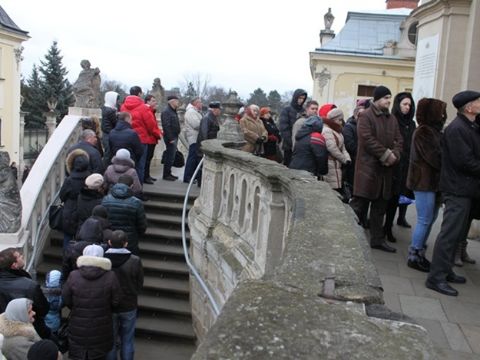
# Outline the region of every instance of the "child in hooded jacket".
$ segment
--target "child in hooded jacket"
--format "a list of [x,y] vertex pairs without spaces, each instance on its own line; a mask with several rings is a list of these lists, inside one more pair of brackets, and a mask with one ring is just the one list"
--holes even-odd
[[63,303],[61,295],[61,287],[60,283],[61,279],[61,272],[57,270],[53,270],[46,274],[45,287],[42,287],[42,290],[49,304],[49,311],[45,317],[45,324],[50,328],[52,332],[58,331],[61,321],[61,310],[63,306]]

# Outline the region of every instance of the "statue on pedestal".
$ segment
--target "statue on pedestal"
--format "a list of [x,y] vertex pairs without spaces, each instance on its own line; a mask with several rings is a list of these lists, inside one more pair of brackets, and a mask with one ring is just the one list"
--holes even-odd
[[87,60],[82,60],[80,64],[83,70],[80,73],[78,78],[73,85],[73,91],[76,99],[75,103],[75,107],[88,108],[100,108],[100,88],[101,82],[100,71],[98,67],[94,69],[91,68],[91,63]]
[[21,223],[22,208],[20,195],[17,183],[11,168],[10,167],[10,160],[8,152],[2,151],[0,153],[0,233],[15,233],[20,229]]
[[157,101],[159,110],[162,111],[165,106],[166,106],[165,95],[165,90],[161,84],[161,80],[157,76],[154,80],[151,91],[148,93],[154,96]]
[[328,12],[324,15],[325,29],[326,30],[331,30],[331,27],[333,23],[335,17],[333,15],[331,11],[331,8],[328,8]]

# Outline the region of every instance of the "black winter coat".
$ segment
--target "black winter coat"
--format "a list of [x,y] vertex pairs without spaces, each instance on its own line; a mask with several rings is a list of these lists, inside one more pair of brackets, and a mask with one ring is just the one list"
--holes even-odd
[[60,191],[59,197],[64,204],[63,213],[63,231],[68,234],[73,236],[77,232],[78,226],[77,201],[81,190],[84,186],[85,179],[91,174],[88,171],[82,172],[73,171],[65,180]]
[[96,190],[92,190],[87,188],[82,188],[79,195],[77,199],[77,210],[78,228],[80,228],[84,221],[91,216],[94,207],[101,204],[103,198],[103,194]]
[[113,128],[114,130],[117,120],[117,113],[116,109],[110,108],[112,107],[102,106],[101,108],[102,114],[101,129],[103,134],[108,134],[110,133]]
[[321,133],[317,129],[310,127],[302,126],[295,137],[296,142],[289,168],[309,171],[316,176],[326,175],[328,172],[328,152],[325,139]]
[[103,175],[104,169],[101,155],[97,148],[89,143],[84,141],[80,141],[80,142],[74,145],[69,149],[67,153],[71,153],[74,149],[80,149],[84,151],[88,154],[89,158],[89,169],[91,173],[98,173]]
[[115,275],[111,270],[111,261],[104,258],[88,256],[80,256],[77,261],[79,269],[72,272],[63,287],[62,294],[65,305],[71,309],[69,324],[69,358],[74,359],[95,359],[106,355],[113,348],[113,328],[112,317],[113,309],[119,304],[121,296],[120,286]]
[[480,198],[480,132],[477,124],[468,120],[464,115],[458,113],[456,118],[445,128],[444,134],[442,140],[442,164],[440,178],[440,190],[460,197]]
[[208,111],[208,113],[201,119],[197,141],[197,156],[202,156],[203,155],[200,149],[201,141],[211,139],[216,139],[219,129],[220,131],[219,123],[217,118],[212,111]]
[[180,125],[177,113],[170,105],[167,105],[165,109],[161,114],[161,120],[164,136],[164,142],[169,143],[170,141],[178,139],[180,132]]
[[146,231],[147,225],[144,207],[142,201],[133,196],[132,192],[127,185],[119,183],[113,186],[109,194],[103,199],[102,204],[107,210],[108,214],[108,218],[112,226],[112,230],[122,230],[128,234],[128,249],[134,252],[137,250],[138,246],[139,235],[142,235]]
[[283,150],[292,150],[292,131],[293,125],[299,117],[303,110],[303,104],[298,106],[298,98],[303,95],[306,96],[307,92],[302,89],[296,89],[292,97],[291,104],[282,110],[281,115],[280,113],[279,127],[283,141],[282,146]]
[[103,255],[110,260],[112,264],[112,269],[116,275],[122,290],[122,297],[118,306],[116,307],[115,312],[127,312],[136,309],[138,305],[138,294],[143,286],[144,277],[142,263],[139,257],[132,254],[126,249],[115,249],[111,248]]
[[8,303],[13,299],[22,298],[27,298],[33,301],[33,309],[36,313],[35,320],[33,324],[40,337],[47,338],[50,336],[50,331],[45,324],[44,319],[49,310],[49,304],[43,293],[39,284],[30,278],[30,274],[23,270],[11,270],[0,270],[0,313],[4,312]]
[[354,180],[354,175],[355,163],[357,152],[358,139],[357,138],[357,121],[352,115],[347,121],[343,128],[342,133],[344,137],[344,141],[345,147],[350,156],[352,162],[346,167],[345,176],[345,181],[350,184],[353,184]]
[[[277,152],[277,144],[281,142],[282,138],[281,137],[280,132],[275,123],[273,119],[265,119],[261,118],[261,119],[268,134],[267,142],[263,143],[264,149],[264,156],[267,157],[275,156]],[[276,139],[275,141],[274,136]]]
[[[123,120],[119,120],[116,125],[114,129],[110,132],[109,137],[110,153],[113,158],[118,150],[122,148],[129,150],[131,156],[135,163],[139,161],[143,153],[144,149],[140,141],[138,134],[134,131],[129,123]],[[111,160],[109,158],[109,163]]]

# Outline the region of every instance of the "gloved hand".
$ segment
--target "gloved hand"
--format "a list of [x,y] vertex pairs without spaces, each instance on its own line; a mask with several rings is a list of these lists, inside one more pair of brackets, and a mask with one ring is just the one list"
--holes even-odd
[[264,142],[264,137],[262,136],[263,137],[258,137],[256,141],[257,144],[260,144]]
[[271,134],[268,136],[268,141],[273,142],[277,142],[278,140],[278,139],[275,135]]

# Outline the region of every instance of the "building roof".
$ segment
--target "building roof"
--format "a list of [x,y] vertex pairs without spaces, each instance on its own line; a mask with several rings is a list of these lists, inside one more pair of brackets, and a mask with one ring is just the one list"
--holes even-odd
[[367,56],[382,56],[385,43],[390,41],[399,42],[401,34],[400,27],[402,22],[409,14],[413,10],[409,9],[393,9],[391,10],[386,10],[363,12],[348,12],[345,25],[336,37],[325,44],[321,48],[317,48],[315,52],[328,53],[345,54]]
[[23,30],[18,27],[5,11],[0,5],[0,26],[5,29],[16,33],[24,35],[28,35],[28,32]]

